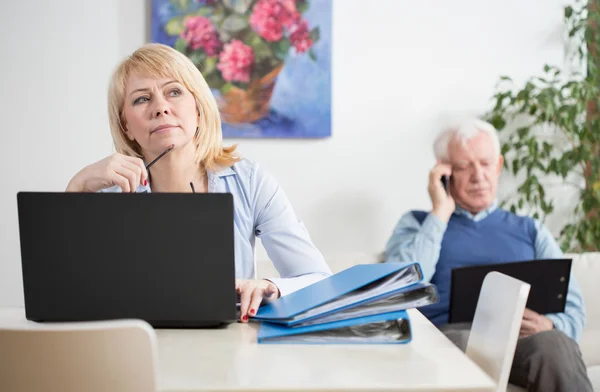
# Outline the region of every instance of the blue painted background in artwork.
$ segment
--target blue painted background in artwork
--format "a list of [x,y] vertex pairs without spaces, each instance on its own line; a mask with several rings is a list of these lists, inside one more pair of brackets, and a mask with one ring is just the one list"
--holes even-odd
[[[298,55],[291,50],[277,79],[271,102],[271,108],[269,116],[254,123],[234,125],[223,123],[223,137],[307,138],[316,138],[331,136],[331,45],[332,23],[332,0],[312,0],[308,9],[303,15],[310,27],[320,26],[320,39],[313,47],[316,57],[316,61],[311,60],[307,53]],[[167,36],[164,30],[165,23],[178,13],[168,0],[152,0],[152,41],[174,46],[177,36]]]

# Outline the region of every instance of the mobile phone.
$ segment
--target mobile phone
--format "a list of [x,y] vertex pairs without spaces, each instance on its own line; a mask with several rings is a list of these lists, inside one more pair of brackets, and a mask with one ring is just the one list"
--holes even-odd
[[442,185],[447,194],[449,194],[449,188],[450,184],[451,176],[445,175],[441,177],[441,179]]

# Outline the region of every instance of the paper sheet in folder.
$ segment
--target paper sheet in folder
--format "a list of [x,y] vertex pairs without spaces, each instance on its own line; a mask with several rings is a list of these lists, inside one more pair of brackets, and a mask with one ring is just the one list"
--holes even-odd
[[293,327],[272,323],[262,323],[258,333],[258,343],[291,343],[314,344],[403,344],[412,341],[410,321],[405,310],[398,311],[368,316],[362,318],[350,319],[315,325]]
[[530,284],[531,288],[526,307],[542,314],[564,312],[570,276],[572,259],[548,259],[474,266],[458,268],[452,270],[450,301],[450,310],[449,319],[450,323],[463,322],[469,322],[473,320],[479,294],[485,276],[492,271],[497,271]]
[[404,309],[427,305],[438,301],[437,288],[432,284],[420,283],[423,277],[418,263],[407,264],[391,263],[379,264],[357,265],[288,295],[260,308],[254,319],[263,321],[258,334],[258,343],[408,343],[411,339],[410,321]]
[[404,264],[396,263],[386,263],[384,264],[372,264],[356,265],[261,307],[253,319],[292,326],[314,325],[414,308],[437,302],[438,298],[437,287],[428,283],[420,283],[423,278],[419,263]]

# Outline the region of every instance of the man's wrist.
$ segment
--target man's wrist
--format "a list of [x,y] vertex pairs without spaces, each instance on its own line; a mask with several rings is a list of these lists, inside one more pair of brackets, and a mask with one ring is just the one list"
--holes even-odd
[[444,223],[448,223],[449,220],[453,212],[445,211],[442,209],[438,208],[434,208],[431,213],[437,217],[438,219]]

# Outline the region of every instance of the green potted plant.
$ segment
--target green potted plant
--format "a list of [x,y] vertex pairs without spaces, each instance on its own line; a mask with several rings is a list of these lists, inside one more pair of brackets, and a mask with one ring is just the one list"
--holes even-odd
[[[542,76],[531,77],[523,86],[517,87],[508,76],[502,76],[493,99],[494,105],[486,118],[500,131],[506,168],[520,179],[516,195],[505,201],[512,211],[525,210],[536,218],[543,219],[554,211],[555,200],[547,190],[547,179],[554,177],[561,178],[564,184],[576,187],[579,198],[573,201],[573,216],[561,229],[559,241],[564,251],[597,251],[600,247],[600,120],[598,109],[599,87],[598,51],[600,14],[598,6],[599,0],[576,0],[573,4],[564,8],[564,19],[568,33],[567,41],[570,55],[565,67],[545,65]],[[512,128],[512,133],[501,131]],[[573,67],[582,71],[572,71]]]

